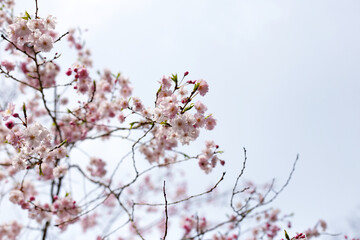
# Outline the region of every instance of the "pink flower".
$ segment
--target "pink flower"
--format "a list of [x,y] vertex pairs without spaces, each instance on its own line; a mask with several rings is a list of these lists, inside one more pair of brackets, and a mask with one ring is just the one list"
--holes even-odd
[[47,52],[49,52],[53,47],[53,39],[48,35],[47,34],[43,34],[35,43],[35,47],[36,51]]
[[197,101],[195,104],[194,108],[195,106],[195,109],[199,112],[197,113],[204,114],[206,112],[207,108],[201,101]]
[[5,60],[1,62],[1,65],[5,67],[8,72],[13,71],[15,69],[15,65],[13,63],[6,60]]
[[171,81],[170,77],[163,76],[160,81],[160,82],[162,86],[162,90],[166,90],[170,88],[171,86]]
[[211,170],[207,157],[203,155],[201,155],[198,157],[198,161],[199,167],[207,173],[209,173]]
[[213,130],[215,128],[216,124],[216,119],[213,118],[211,114],[210,116],[205,119],[205,128],[208,130]]
[[87,69],[85,68],[80,68],[82,69],[78,70],[78,78],[80,79],[84,79],[88,78],[89,75]]
[[51,15],[48,15],[46,19],[44,21],[45,27],[49,29],[55,29],[56,22],[56,18]]
[[24,201],[24,197],[23,193],[19,190],[12,190],[9,194],[9,199],[12,203],[16,204],[20,204]]
[[199,83],[199,85],[198,89],[197,89],[201,96],[203,96],[208,92],[209,88],[209,87],[206,81],[201,79],[202,80],[198,80],[197,83]]
[[56,179],[57,178],[61,177],[65,175],[67,171],[67,167],[65,166],[58,166],[54,168],[53,171],[53,175]]

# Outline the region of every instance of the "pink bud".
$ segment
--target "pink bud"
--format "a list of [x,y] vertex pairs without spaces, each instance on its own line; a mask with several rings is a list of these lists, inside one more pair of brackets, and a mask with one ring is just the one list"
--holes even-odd
[[14,113],[12,116],[16,118],[18,118],[19,117],[18,113]]
[[32,195],[29,199],[30,201],[34,201],[35,199],[34,195],[33,197]]
[[72,70],[70,68],[66,71],[66,75],[69,76],[72,74]]
[[187,70],[184,74],[184,77],[188,75],[189,73]]
[[14,122],[11,120],[5,123],[5,124],[8,129],[12,129],[14,126]]

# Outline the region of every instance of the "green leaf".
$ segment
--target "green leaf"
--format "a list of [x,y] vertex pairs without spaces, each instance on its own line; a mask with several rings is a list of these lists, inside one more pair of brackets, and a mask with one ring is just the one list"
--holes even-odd
[[162,90],[162,86],[161,84],[156,94],[157,97],[158,95],[161,91]]
[[200,83],[196,83],[194,86],[193,92],[195,92],[199,87]]
[[68,197],[70,194],[67,192],[66,191],[65,197]]
[[187,111],[188,111],[194,107],[194,103],[192,103],[182,111],[183,113]]
[[39,164],[39,174],[40,176],[44,176],[43,172],[42,171],[41,164]]
[[23,111],[25,119],[27,119],[26,106],[24,102],[23,104]]
[[94,88],[93,92],[96,92],[96,81],[94,80],[93,82]]
[[67,144],[67,139],[64,140],[64,141],[57,146],[57,148],[59,148],[65,144],[66,142]]
[[287,230],[284,230],[285,234],[285,238],[288,240],[290,240],[290,238],[286,231]]
[[172,74],[171,80],[174,81],[174,82],[177,86],[178,78],[177,74],[173,75],[175,74]]
[[213,115],[211,114],[209,114],[209,115],[204,118],[206,119],[208,118]]
[[167,121],[167,120],[164,121],[160,123],[160,124],[167,127],[171,127],[171,126]]
[[25,16],[21,18],[27,20],[31,19],[31,17],[27,11],[25,11]]

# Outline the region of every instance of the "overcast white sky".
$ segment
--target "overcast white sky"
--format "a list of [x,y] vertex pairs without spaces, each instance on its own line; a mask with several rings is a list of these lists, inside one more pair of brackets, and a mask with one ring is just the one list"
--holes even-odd
[[[344,231],[355,212],[360,212],[360,110],[359,106],[360,100],[360,2],[356,0],[292,0],[261,1],[251,0],[186,0],[180,1],[158,0],[81,0],[71,1],[39,0],[41,17],[51,13],[58,18],[59,28],[65,31],[70,25],[90,29],[86,34],[87,44],[93,51],[95,69],[107,67],[115,71],[120,71],[131,79],[137,96],[144,96],[151,105],[158,80],[164,74],[190,72],[190,79],[204,78],[210,83],[210,92],[206,99],[210,110],[218,120],[218,127],[203,139],[212,138],[225,150],[224,158],[227,162],[226,170],[229,174],[229,184],[233,181],[241,164],[242,156],[241,147],[247,147],[249,160],[246,177],[260,183],[276,178],[283,182],[290,170],[297,153],[301,156],[291,184],[275,203],[286,212],[294,212],[294,229],[301,231],[321,218],[329,222],[330,232]],[[17,6],[17,11],[34,11],[33,1],[21,0]]]

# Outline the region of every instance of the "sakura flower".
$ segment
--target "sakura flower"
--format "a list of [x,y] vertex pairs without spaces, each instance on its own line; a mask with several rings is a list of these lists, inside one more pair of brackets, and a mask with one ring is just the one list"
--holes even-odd
[[197,101],[195,104],[195,106],[194,106],[198,113],[203,114],[206,112],[207,108],[201,101]]
[[213,130],[215,128],[216,124],[216,119],[213,118],[211,114],[210,116],[205,119],[205,128],[208,130]]
[[161,84],[163,89],[166,90],[170,88],[171,86],[171,81],[170,77],[163,76],[160,81]]
[[36,51],[47,52],[49,52],[53,47],[53,40],[50,35],[44,34],[36,41],[34,46]]
[[31,148],[34,147],[36,147],[42,144],[49,145],[51,140],[50,133],[45,127],[38,123],[36,123],[27,127],[23,134],[23,136],[26,141],[26,145]]
[[61,177],[65,175],[67,171],[67,167],[65,166],[58,166],[54,168],[53,171],[53,175],[56,179],[57,178]]
[[102,177],[106,174],[106,170],[105,168],[106,162],[99,158],[91,158],[89,167],[88,165],[87,168],[87,169],[91,174],[91,176],[98,177]]
[[44,22],[46,28],[49,29],[55,29],[56,21],[56,17],[51,16],[53,15],[48,15]]
[[27,21],[27,25],[30,30],[34,32],[34,31],[39,30],[43,31],[45,27],[43,23],[42,19],[32,19]]
[[9,116],[10,117],[14,114],[15,104],[11,103],[10,104],[9,102],[6,110],[1,112],[1,116],[2,115],[4,121],[8,120]]
[[0,225],[0,235],[1,239],[3,239],[16,240],[22,229],[22,225],[15,221],[13,221],[9,223],[4,223]]
[[203,96],[208,92],[209,88],[209,87],[206,81],[201,79],[202,80],[198,80],[197,83],[199,83],[199,86],[197,90],[198,90],[201,96]]
[[20,203],[24,201],[24,194],[19,190],[12,190],[9,194],[9,199],[12,203],[17,204],[22,204]]
[[198,158],[199,162],[198,160],[199,167],[207,173],[209,173],[211,170],[207,157],[203,155],[200,155]]

